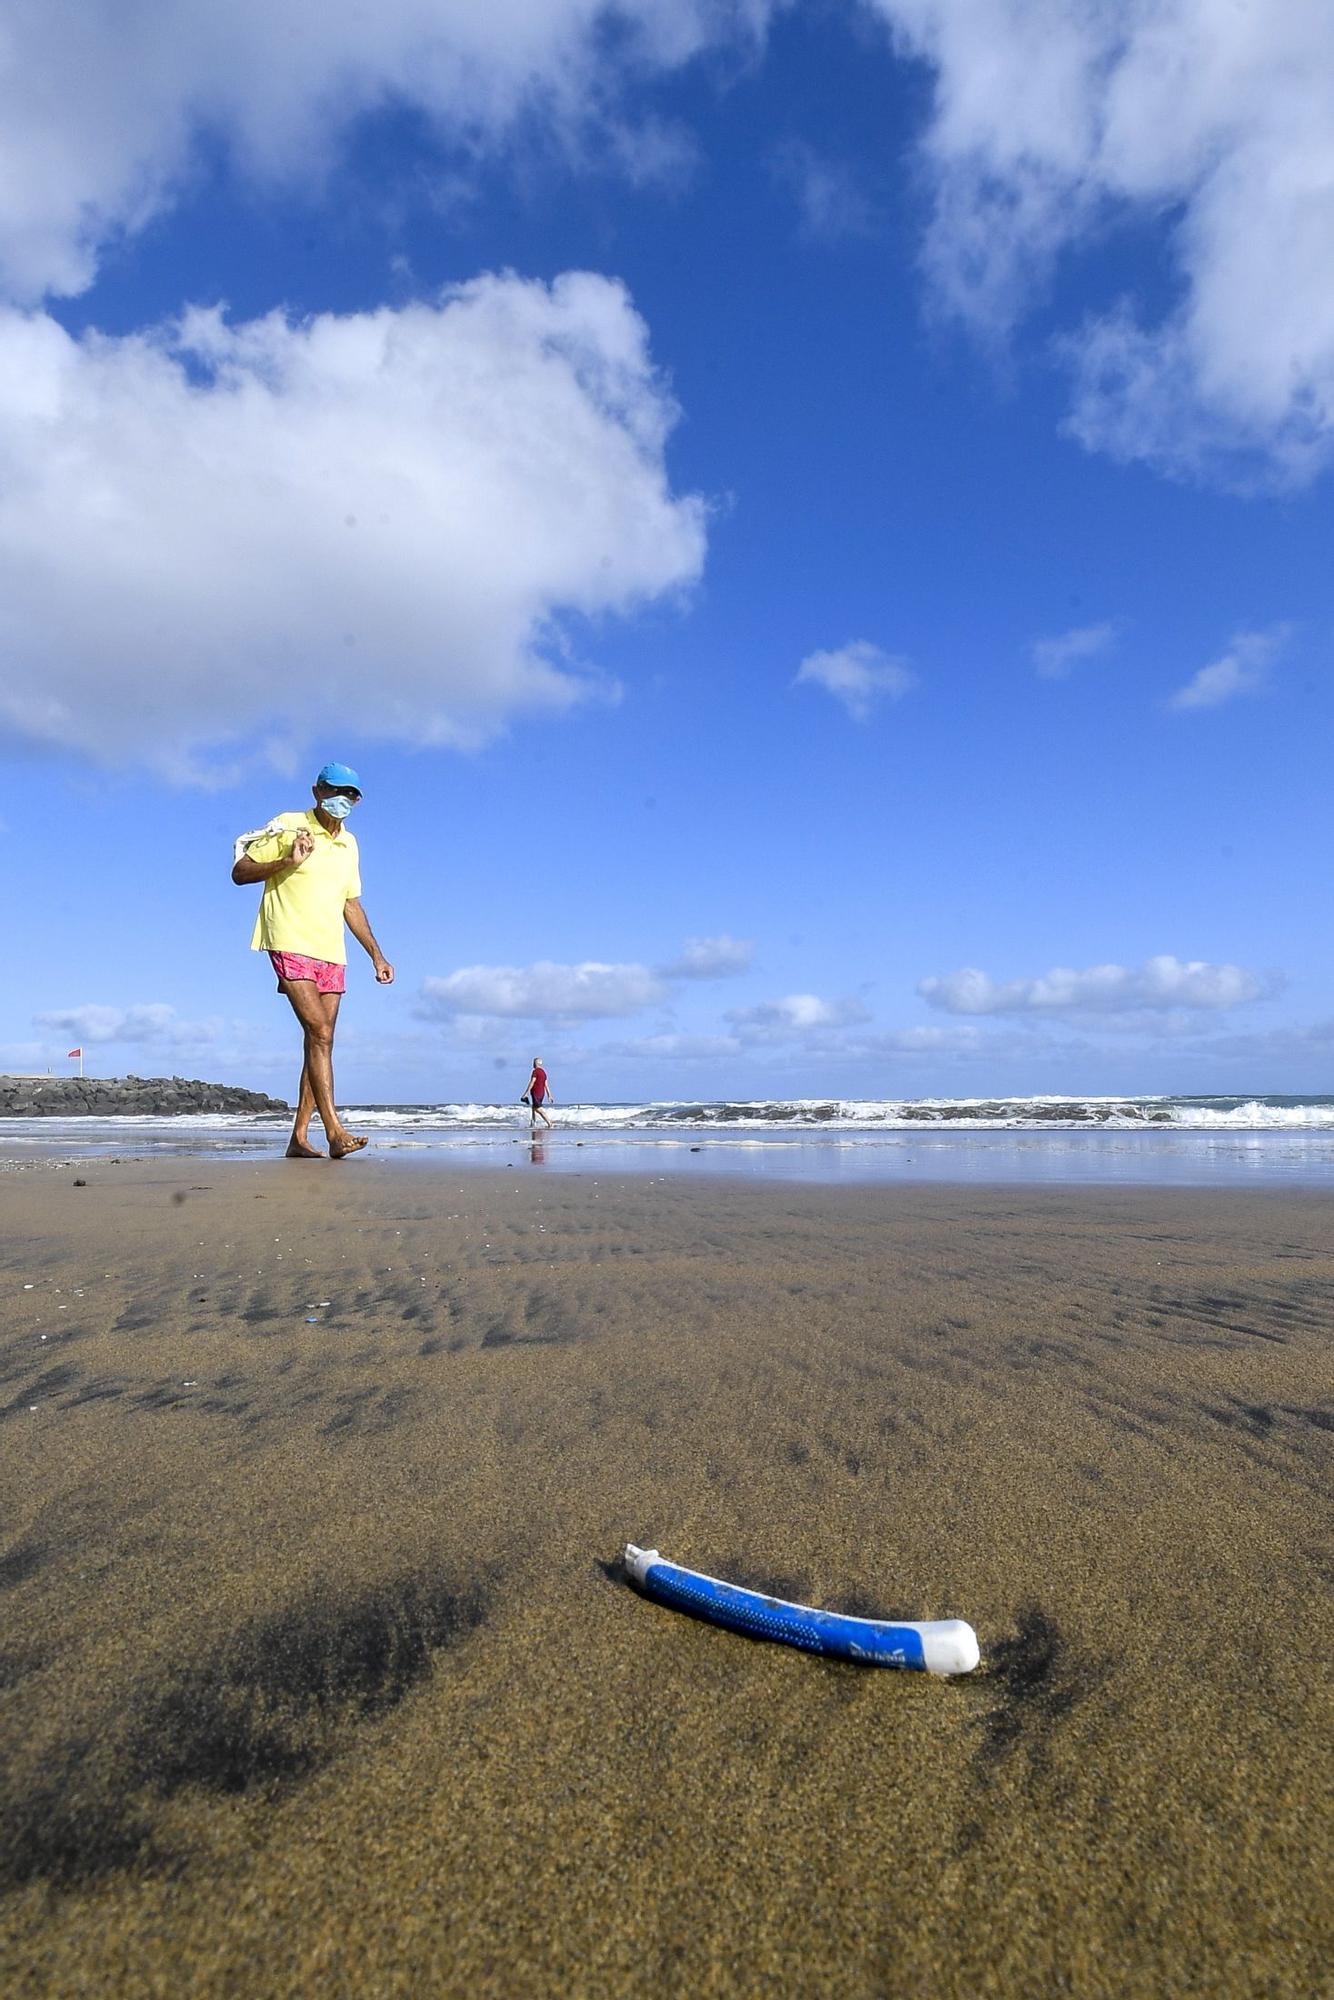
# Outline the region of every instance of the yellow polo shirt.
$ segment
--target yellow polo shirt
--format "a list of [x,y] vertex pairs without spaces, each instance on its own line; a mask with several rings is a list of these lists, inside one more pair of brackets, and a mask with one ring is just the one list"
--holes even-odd
[[274,823],[281,831],[251,843],[246,851],[251,859],[263,863],[290,853],[296,833],[304,829],[314,837],[314,850],[301,866],[275,874],[264,880],[259,910],[251,942],[251,949],[291,952],[332,963],[346,964],[344,904],[361,893],[357,841],[343,828],[331,835],[321,824],[314,809],[277,815]]

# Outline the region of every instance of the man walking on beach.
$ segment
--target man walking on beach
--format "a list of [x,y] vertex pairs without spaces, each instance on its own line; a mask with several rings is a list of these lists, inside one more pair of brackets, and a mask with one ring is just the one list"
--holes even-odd
[[553,1123],[544,1107],[552,1098],[547,1074],[540,1058],[534,1058],[529,1080],[523,1096],[530,1106],[530,1123],[535,1130],[539,1116],[549,1129]]
[[232,868],[232,880],[239,885],[264,884],[251,944],[253,950],[268,950],[281,991],[289,1001],[303,1030],[304,1056],[295,1118],[287,1158],[324,1158],[307,1140],[311,1116],[318,1112],[333,1159],[344,1159],[369,1143],[343,1126],[335,1105],[332,1052],[340,1000],[345,988],[345,926],[370,955],[378,984],[392,984],[395,969],[382,955],[362,906],[358,845],[343,823],[362,796],[356,772],[337,762],[324,764],[313,786],[314,809],[279,814],[262,833],[248,840]]

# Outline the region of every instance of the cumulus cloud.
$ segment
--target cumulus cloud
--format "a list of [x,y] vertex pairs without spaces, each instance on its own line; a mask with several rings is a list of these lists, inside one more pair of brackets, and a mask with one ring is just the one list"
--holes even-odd
[[669,980],[718,979],[743,973],[751,966],[754,950],[753,941],[733,938],[725,933],[715,937],[686,939],[679,958],[660,968],[662,977]]
[[[725,978],[745,971],[751,963],[753,943],[725,935],[687,939],[677,960],[661,966],[588,960],[574,966],[543,961],[526,967],[476,965],[424,980],[417,1012],[427,1018],[458,1017],[460,1025],[506,1018],[560,1021],[628,1016],[665,999],[670,982]],[[673,1040],[683,1049],[689,1037],[658,1036],[654,1043],[659,1053]]]
[[916,678],[904,660],[887,654],[869,641],[854,641],[839,649],[813,652],[802,661],[793,685],[813,685],[823,688],[844,706],[850,716],[858,722],[866,722],[882,699],[898,700],[914,685]]
[[1270,667],[1283,648],[1289,636],[1289,627],[1277,627],[1266,631],[1241,632],[1235,635],[1222,655],[1202,668],[1170,698],[1168,706],[1180,712],[1217,707],[1239,696],[1259,692],[1266,684]]
[[1311,476],[1334,452],[1334,196],[1334,11],[1311,0],[1266,0],[1265,6],[1222,6],[1215,0],[1142,0],[1134,6],[1072,4],[1074,0],[864,0],[888,22],[900,48],[935,72],[935,108],[923,147],[935,201],[925,258],[939,299],[990,333],[1003,332],[1043,297],[1059,254],[1127,218],[1158,220],[1166,233],[1177,283],[1174,303],[1155,319],[1138,300],[1118,300],[1068,337],[1063,350],[1074,377],[1073,431],[1087,446],[1179,474],[1296,481]]
[[328,172],[357,121],[388,105],[417,110],[447,155],[476,156],[526,123],[539,125],[572,150],[602,125],[607,155],[636,173],[662,151],[662,132],[650,122],[641,135],[618,106],[620,80],[675,69],[713,43],[754,43],[766,27],[771,0],[457,0],[232,0],[155,0],[152,6],[127,7],[122,0],[47,0],[7,9],[0,49],[0,293],[25,302],[87,288],[105,242],[140,229],[186,193],[207,146],[258,182],[307,187]]
[[573,272],[549,285],[493,274],[449,290],[433,302],[294,323],[279,313],[239,325],[203,309],[140,336],[72,338],[45,314],[0,313],[0,727],[106,761],[143,761],[176,778],[199,778],[224,745],[242,756],[267,743],[276,758],[319,737],[472,746],[525,712],[566,708],[590,688],[561,644],[561,614],[613,615],[690,584],[703,563],[703,503],[669,492],[662,452],[676,409],[650,362],[646,328],[619,283]]
[[1139,967],[1106,964],[1081,970],[1059,967],[1037,977],[997,982],[981,970],[966,967],[950,974],[922,979],[917,990],[929,1004],[950,1013],[964,1015],[1161,1012],[1179,1009],[1222,1010],[1258,999],[1275,990],[1275,981],[1238,965],[1180,960],[1169,954],[1152,957]]
[[573,966],[544,961],[525,967],[476,965],[424,980],[417,1012],[427,1017],[465,1015],[560,1021],[615,1017],[633,1014],[662,997],[665,988],[653,970],[641,964],[609,964],[589,960]]
[[1066,678],[1075,666],[1108,651],[1115,635],[1115,625],[1109,621],[1089,626],[1070,629],[1061,634],[1035,641],[1032,651],[1034,665],[1040,677],[1056,679]]
[[34,1015],[34,1025],[57,1031],[79,1044],[153,1044],[173,1046],[213,1043],[217,1038],[221,1027],[218,1021],[191,1022],[180,1019],[172,1006],[162,1003],[149,1003],[120,1007],[91,1003],[76,1007]]
[[865,1021],[869,1016],[864,1006],[856,999],[828,1000],[814,994],[798,993],[745,1008],[729,1010],[726,1018],[744,1038],[773,1040],[805,1036],[821,1030],[834,1029]]

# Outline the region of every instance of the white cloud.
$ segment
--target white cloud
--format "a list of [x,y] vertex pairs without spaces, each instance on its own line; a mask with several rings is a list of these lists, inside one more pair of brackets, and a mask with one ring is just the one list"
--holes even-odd
[[951,1013],[963,1015],[1154,1012],[1176,1009],[1227,1009],[1262,997],[1276,989],[1274,980],[1237,965],[1180,960],[1169,954],[1152,957],[1138,968],[1107,964],[1080,970],[1058,967],[1038,977],[997,982],[976,968],[964,968],[947,975],[922,979],[917,990],[931,1005]]
[[1115,633],[1115,625],[1109,621],[1089,626],[1070,629],[1058,635],[1037,641],[1031,650],[1036,672],[1043,678],[1065,678],[1077,664],[1106,652],[1112,643]]
[[631,1015],[662,997],[663,985],[651,968],[637,964],[609,964],[593,961],[570,965],[542,961],[526,967],[476,965],[424,980],[417,1011],[426,1017],[468,1015],[547,1020],[591,1019]]
[[915,676],[903,660],[887,654],[868,641],[854,641],[839,649],[813,652],[802,661],[793,684],[821,686],[844,706],[850,716],[858,722],[866,722],[881,699],[899,700],[915,683]]
[[745,1039],[773,1040],[804,1036],[865,1021],[869,1016],[863,1005],[854,999],[832,1001],[813,994],[802,992],[745,1008],[730,1010],[725,1017]]
[[650,363],[645,326],[618,283],[574,272],[547,284],[485,275],[430,302],[293,324],[280,314],[232,327],[218,311],[197,311],[142,336],[73,340],[47,316],[0,312],[0,720],[17,734],[109,761],[144,761],[177,778],[200,777],[219,746],[301,748],[317,737],[473,746],[524,712],[565,708],[590,689],[561,649],[560,614],[615,614],[692,582],[704,558],[704,506],[669,493],[662,452],[676,409]]
[[69,1009],[44,1012],[33,1017],[36,1026],[57,1030],[75,1042],[89,1045],[111,1043],[178,1046],[214,1043],[220,1033],[220,1023],[216,1020],[193,1022],[181,1020],[172,1006],[162,1003],[149,1003],[120,1007],[91,1003]]
[[[618,1017],[633,1014],[666,998],[669,982],[720,979],[746,971],[752,961],[753,943],[725,935],[687,939],[677,960],[662,966],[594,961],[571,965],[542,961],[526,967],[476,965],[424,980],[417,1012],[428,1019],[455,1018],[458,1032],[476,1040],[495,1034],[495,1024],[505,1018],[558,1021]],[[662,1035],[623,1047],[662,1053],[670,1041],[683,1050],[692,1037]]]
[[661,977],[671,980],[724,978],[742,973],[750,967],[754,951],[753,941],[736,939],[725,933],[715,937],[686,939],[679,958],[661,968]]
[[1216,660],[1202,668],[1170,698],[1168,706],[1180,712],[1215,707],[1240,696],[1259,692],[1266,684],[1269,668],[1286,643],[1290,628],[1281,626],[1265,631],[1240,632],[1234,636],[1225,652]]
[[123,0],[45,0],[7,9],[0,47],[0,294],[31,302],[48,293],[76,293],[91,283],[101,245],[140,228],[187,193],[207,145],[253,181],[310,187],[331,169],[356,121],[391,104],[419,111],[443,150],[472,157],[534,122],[571,152],[601,126],[605,152],[634,173],[655,172],[670,138],[650,121],[640,133],[616,108],[622,79],[674,69],[714,42],[752,44],[764,33],[770,0],[459,0],[226,0],[155,0],[151,6],[126,7]]
[[865,0],[890,24],[900,48],[935,69],[935,114],[923,148],[936,195],[926,258],[939,298],[989,333],[1002,332],[1041,299],[1059,254],[1127,218],[1157,220],[1166,232],[1178,284],[1176,302],[1154,322],[1134,300],[1117,302],[1069,338],[1065,350],[1076,380],[1072,429],[1087,446],[1182,473],[1299,481],[1334,452],[1334,204],[1334,9],[1315,0],[1226,5],[1217,0],[1140,0],[1121,6],[1074,0]]

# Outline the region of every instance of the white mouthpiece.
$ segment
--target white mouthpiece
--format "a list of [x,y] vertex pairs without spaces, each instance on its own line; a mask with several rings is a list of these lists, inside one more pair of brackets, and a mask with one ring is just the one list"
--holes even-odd
[[647,1570],[650,1566],[662,1560],[657,1549],[643,1549],[633,1544],[628,1543],[623,1552],[622,1561],[627,1574],[640,1584],[645,1583]]
[[964,1620],[922,1622],[917,1627],[922,1640],[924,1664],[927,1672],[938,1675],[968,1674],[977,1668],[980,1658],[980,1648],[974,1629]]

